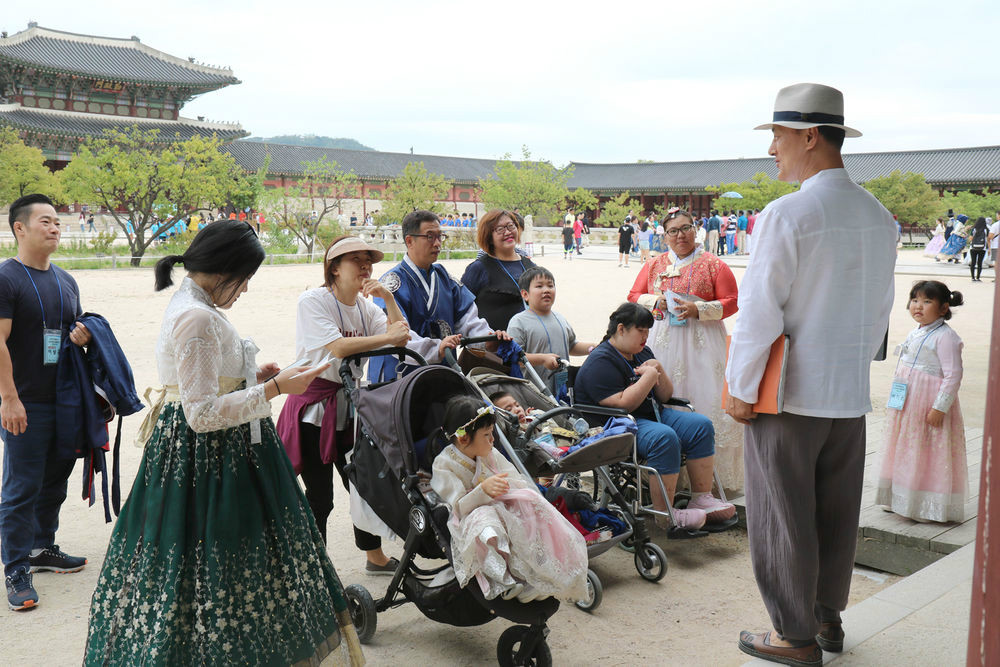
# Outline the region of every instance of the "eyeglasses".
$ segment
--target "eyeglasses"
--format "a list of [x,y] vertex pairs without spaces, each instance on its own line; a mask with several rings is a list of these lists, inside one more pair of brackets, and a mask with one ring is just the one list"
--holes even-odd
[[687,224],[677,228],[666,229],[664,233],[672,237],[674,237],[681,233],[686,234],[692,231],[695,227],[691,224]]
[[424,234],[410,234],[409,236],[426,239],[430,243],[432,244],[445,241],[449,236],[445,233],[426,233]]
[[513,223],[506,223],[508,224],[498,225],[494,227],[493,233],[501,233],[516,232],[517,226]]

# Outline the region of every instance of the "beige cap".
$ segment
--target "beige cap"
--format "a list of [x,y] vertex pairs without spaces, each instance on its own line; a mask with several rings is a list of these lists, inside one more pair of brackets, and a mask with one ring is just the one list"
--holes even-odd
[[384,257],[384,253],[360,238],[356,237],[348,237],[342,239],[331,245],[326,254],[326,260],[330,260],[337,257],[351,252],[362,251],[369,253],[373,263],[381,262]]

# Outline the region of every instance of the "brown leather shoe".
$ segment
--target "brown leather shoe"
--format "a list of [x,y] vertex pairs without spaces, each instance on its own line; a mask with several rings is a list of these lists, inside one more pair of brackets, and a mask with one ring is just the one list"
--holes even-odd
[[842,622],[829,622],[820,624],[820,630],[815,639],[822,650],[830,652],[842,652],[845,634],[842,628]]
[[775,646],[768,643],[772,632],[758,633],[753,633],[746,631],[741,631],[738,645],[741,651],[755,657],[765,660],[798,667],[821,667],[823,663],[823,654],[818,644],[814,641],[800,647],[789,647]]

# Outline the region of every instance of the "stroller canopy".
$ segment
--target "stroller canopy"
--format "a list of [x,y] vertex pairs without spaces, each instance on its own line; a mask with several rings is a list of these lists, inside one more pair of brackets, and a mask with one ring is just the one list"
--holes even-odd
[[480,398],[479,392],[465,377],[453,369],[439,365],[421,366],[401,379],[371,389],[363,388],[357,391],[353,400],[363,427],[373,440],[397,478],[414,473],[419,468],[414,444],[425,440],[442,426],[446,402],[454,396],[464,395]]

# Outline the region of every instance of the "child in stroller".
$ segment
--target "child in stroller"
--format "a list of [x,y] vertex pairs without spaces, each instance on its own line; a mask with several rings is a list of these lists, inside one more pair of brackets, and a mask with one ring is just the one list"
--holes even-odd
[[450,508],[449,528],[452,538],[452,560],[460,585],[475,577],[487,600],[499,596],[524,602],[551,596],[579,600],[587,595],[587,552],[583,537],[518,472],[515,467],[493,449],[494,409],[479,400],[466,396],[456,396],[448,401],[444,417],[444,430],[452,442],[434,460],[431,487]]

